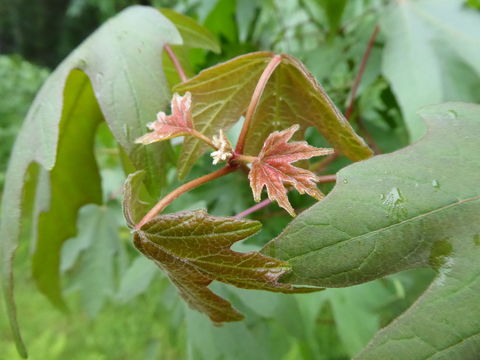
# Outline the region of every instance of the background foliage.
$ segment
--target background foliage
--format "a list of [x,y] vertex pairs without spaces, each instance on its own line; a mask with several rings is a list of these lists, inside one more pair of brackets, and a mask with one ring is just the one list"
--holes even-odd
[[[89,34],[104,21],[129,5],[138,3],[171,8],[197,19],[220,40],[221,53],[197,49],[187,49],[189,74],[254,49],[290,53],[303,61],[339,107],[345,111],[362,57],[374,27],[380,25],[381,31],[375,42],[358,92],[352,122],[361,134],[370,133],[381,152],[391,152],[422,136],[424,129],[415,112],[420,106],[448,100],[480,102],[480,16],[478,2],[454,0],[406,0],[402,2],[382,0],[187,0],[175,1],[85,0],[32,2],[20,1],[0,3],[0,49],[3,54],[0,58],[0,185],[13,139],[36,91],[49,72]],[[206,317],[188,309],[165,278],[130,246],[130,236],[120,212],[120,191],[124,176],[120,163],[120,153],[106,126],[102,125],[96,137],[95,154],[102,170],[103,204],[82,207],[78,221],[80,232],[66,242],[62,250],[61,269],[63,275],[62,290],[71,311],[67,317],[53,309],[34,287],[31,277],[29,245],[23,240],[16,263],[17,291],[21,322],[33,359],[159,359],[253,359],[348,359],[360,351],[379,328],[389,323],[412,303],[432,279],[434,272],[428,269],[412,270],[358,286],[306,295],[282,295],[228,288],[216,283],[214,289],[229,300],[248,317],[244,322],[213,328]],[[237,173],[192,191],[170,206],[168,212],[206,207],[212,215],[233,215],[254,204],[243,175]],[[273,205],[253,215],[265,225],[260,235],[235,246],[237,250],[257,249],[280,232],[291,219]],[[0,347],[8,359],[17,357],[5,318],[0,318]],[[312,200],[294,194],[291,202],[297,210],[312,205]],[[164,192],[178,184],[174,168],[170,164]],[[210,161],[204,158],[193,169],[189,178],[205,173]],[[341,157],[326,170],[331,174],[349,162]],[[311,132],[308,141],[320,147],[325,141]],[[179,146],[173,146],[170,163],[175,164],[179,154]],[[102,234],[100,242],[94,241],[91,233]],[[229,135],[239,133],[238,127],[233,127]]]

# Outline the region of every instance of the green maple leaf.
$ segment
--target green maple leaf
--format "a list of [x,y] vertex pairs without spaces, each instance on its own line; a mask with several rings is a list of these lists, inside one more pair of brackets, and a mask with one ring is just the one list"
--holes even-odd
[[423,109],[420,114],[426,121],[430,130],[422,140],[404,149],[349,166],[338,173],[336,186],[326,198],[293,220],[281,235],[266,246],[262,253],[290,262],[293,271],[283,279],[292,283],[331,287],[344,287],[368,281],[411,268],[431,267],[438,271],[437,278],[410,309],[377,334],[365,350],[358,355],[358,359],[390,359],[394,353],[396,359],[476,359],[480,351],[480,247],[480,143],[477,138],[480,133],[480,105],[460,103],[448,103]]
[[190,211],[158,216],[144,224],[140,229],[135,229],[135,224],[142,210],[139,206],[137,185],[141,182],[142,174],[138,172],[129,176],[125,186],[124,212],[128,223],[134,229],[134,245],[143,254],[155,262],[168,276],[186,302],[193,308],[207,314],[214,323],[218,323],[241,320],[243,316],[231,306],[231,304],[208,289],[208,285],[215,280],[243,288],[264,290],[287,293],[299,293],[315,291],[318,289],[306,288],[296,288],[290,285],[278,282],[279,278],[291,270],[286,262],[263,255],[257,252],[240,253],[229,249],[233,244],[250,236],[259,231],[261,225],[258,221],[236,219],[232,217],[215,217],[208,214],[204,210]]
[[[283,130],[295,124],[300,124],[302,129],[294,139],[302,139],[305,128],[313,126],[338,150],[354,161],[365,159],[371,156],[372,152],[362,138],[358,136],[350,125],[302,63],[290,56],[281,54],[282,60],[273,73],[266,86],[253,117],[245,139],[245,154],[257,155],[269,134],[275,131]],[[266,66],[275,55],[269,52],[258,52],[241,56],[203,71],[190,80],[175,87],[176,92],[191,92],[193,101],[192,113],[195,128],[208,137],[215,135],[219,129],[227,130],[240,119],[241,115],[246,111],[257,83]],[[198,139],[189,137],[185,139],[178,165],[179,177],[184,178],[192,166],[208,147]]]

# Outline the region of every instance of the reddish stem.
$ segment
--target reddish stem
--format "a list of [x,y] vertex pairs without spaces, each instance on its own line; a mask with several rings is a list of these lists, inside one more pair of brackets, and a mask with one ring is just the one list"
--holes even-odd
[[361,61],[360,67],[356,77],[353,84],[350,97],[349,104],[345,113],[346,120],[349,120],[353,111],[357,91],[361,81],[374,44],[379,31],[380,27],[376,25],[371,35],[366,49]]
[[217,150],[218,150],[217,146],[214,144],[212,140],[203,134],[194,129],[192,130],[191,131],[191,135],[195,137],[204,142],[214,149]]
[[[273,201],[268,198],[243,211],[234,216],[236,218],[242,218],[247,216],[269,205]],[[336,176],[337,175],[333,174],[332,175],[328,175],[320,176],[319,179],[318,183],[328,183],[335,182],[336,180]]]
[[273,201],[268,198],[266,198],[266,199],[243,211],[234,216],[235,218],[239,219],[247,216],[269,205]]
[[245,120],[238,139],[236,149],[236,153],[243,154],[243,151],[247,132],[261,96],[263,92],[268,81],[276,67],[281,63],[282,59],[281,55],[275,55],[269,62],[261,75],[254,91],[245,116]]
[[159,201],[141,220],[135,227],[138,230],[146,223],[152,219],[172,202],[177,198],[184,193],[189,191],[201,185],[218,178],[223,176],[236,170],[236,167],[226,165],[228,166],[224,167],[211,173],[198,178],[186,183],[179,187],[174,190]]
[[167,43],[165,46],[164,44],[164,49],[172,62],[182,82],[184,82],[188,81],[188,78],[180,62],[171,48]]

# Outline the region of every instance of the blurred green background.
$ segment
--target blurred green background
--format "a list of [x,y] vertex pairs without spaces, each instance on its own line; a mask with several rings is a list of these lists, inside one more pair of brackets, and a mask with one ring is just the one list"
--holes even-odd
[[[31,359],[349,359],[368,342],[376,331],[404,311],[426,287],[434,274],[428,270],[415,270],[366,284],[345,289],[332,289],[309,295],[283,295],[237,289],[215,284],[215,288],[247,316],[245,321],[217,328],[212,326],[205,316],[188,309],[168,281],[153,264],[139,255],[130,244],[130,236],[122,218],[119,199],[124,175],[120,165],[118,150],[107,128],[102,126],[97,137],[97,158],[101,166],[109,217],[103,222],[98,222],[98,209],[94,206],[83,207],[78,221],[86,228],[108,233],[110,248],[100,248],[95,240],[82,244],[83,233],[65,243],[62,261],[64,292],[71,306],[68,314],[59,313],[36,289],[29,274],[30,241],[23,241],[16,262],[17,285],[16,290],[20,318]],[[85,38],[106,20],[129,5],[138,4],[170,8],[194,18],[218,37],[223,49],[219,55],[196,49],[190,52],[191,70],[195,72],[237,55],[256,50],[270,50],[292,54],[304,62],[342,111],[346,109],[356,75],[373,29],[382,22],[388,25],[383,15],[393,3],[386,0],[145,0],[46,0],[42,1],[8,0],[0,3],[0,193],[2,188],[10,150],[17,132],[36,92],[51,71]],[[375,41],[357,94],[352,123],[369,141],[373,139],[380,152],[389,152],[409,144],[404,111],[399,105],[402,90],[380,67],[386,52],[386,40],[392,33],[382,31]],[[230,178],[206,185],[182,197],[170,207],[170,211],[205,207],[214,215],[233,215],[254,204],[243,174],[235,174]],[[450,54],[442,59],[442,82],[448,90],[443,100],[480,101],[479,76],[472,67],[459,60],[460,56]],[[242,250],[256,249],[281,231],[291,218],[274,204],[253,215],[265,224],[261,234],[235,247]],[[4,313],[0,317],[0,359],[18,359]],[[296,209],[305,209],[313,201],[294,194],[291,201]],[[206,172],[210,161],[204,158],[193,172],[192,177]],[[478,13],[479,1],[458,1],[470,11]],[[333,173],[349,162],[339,158],[325,173]],[[429,84],[421,84],[412,90],[420,94],[430,91]],[[99,267],[94,265],[99,256],[110,259]],[[320,141],[312,131],[308,140],[318,146]],[[420,27],[413,37],[417,40],[421,46],[422,34]],[[97,275],[107,269],[113,275],[108,278]],[[435,49],[444,48],[440,33]],[[175,174],[172,168],[170,179],[173,187]],[[417,61],[427,63],[433,59],[424,58]]]

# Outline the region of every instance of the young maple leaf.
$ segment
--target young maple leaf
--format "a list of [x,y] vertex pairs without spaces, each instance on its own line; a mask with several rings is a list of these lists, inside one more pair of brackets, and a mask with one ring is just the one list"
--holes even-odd
[[157,115],[157,121],[147,124],[148,129],[152,131],[135,140],[135,143],[148,144],[169,139],[173,137],[188,135],[194,130],[191,111],[191,95],[188,91],[183,97],[175,93],[173,96],[171,104],[172,114],[167,116],[165,112],[159,112]]
[[[262,225],[258,222],[250,220],[211,216],[203,210],[196,210],[158,216],[134,231],[134,244],[137,249],[164,270],[183,298],[191,307],[206,314],[216,324],[241,320],[244,316],[233,308],[229,302],[212,292],[208,287],[214,280],[220,281],[237,287],[287,293],[304,293],[320,290],[313,288],[297,288],[287,283],[279,282],[280,277],[290,271],[290,265],[283,261],[255,252],[242,253],[229,249],[233,244],[257,232]],[[126,210],[130,207],[127,200]]]
[[186,302],[193,308],[205,313],[216,324],[240,320],[244,317],[227,301],[214,293],[208,287],[214,280],[235,286],[248,289],[258,289],[286,293],[306,293],[321,290],[317,288],[299,288],[287,283],[280,282],[281,277],[290,272],[291,267],[287,262],[256,252],[238,252],[231,249],[233,244],[254,234],[260,230],[261,223],[251,220],[210,216],[205,210],[187,211],[174,214],[166,214],[155,217],[139,228],[135,225],[145,212],[144,204],[138,197],[145,172],[141,171],[129,175],[125,184],[123,210],[128,224],[134,231],[134,245],[144,255],[155,262],[168,276]]
[[301,194],[306,193],[319,200],[324,196],[315,185],[319,179],[315,174],[307,170],[293,166],[291,163],[316,156],[328,155],[333,153],[333,149],[327,148],[317,148],[309,145],[304,141],[299,142],[287,143],[299,128],[299,125],[295,125],[285,130],[274,132],[268,136],[257,158],[253,163],[249,175],[250,185],[252,189],[255,201],[260,201],[262,188],[266,186],[269,199],[279,202],[277,203],[291,214],[290,215],[295,216],[295,212],[288,199],[285,184],[293,185]]

